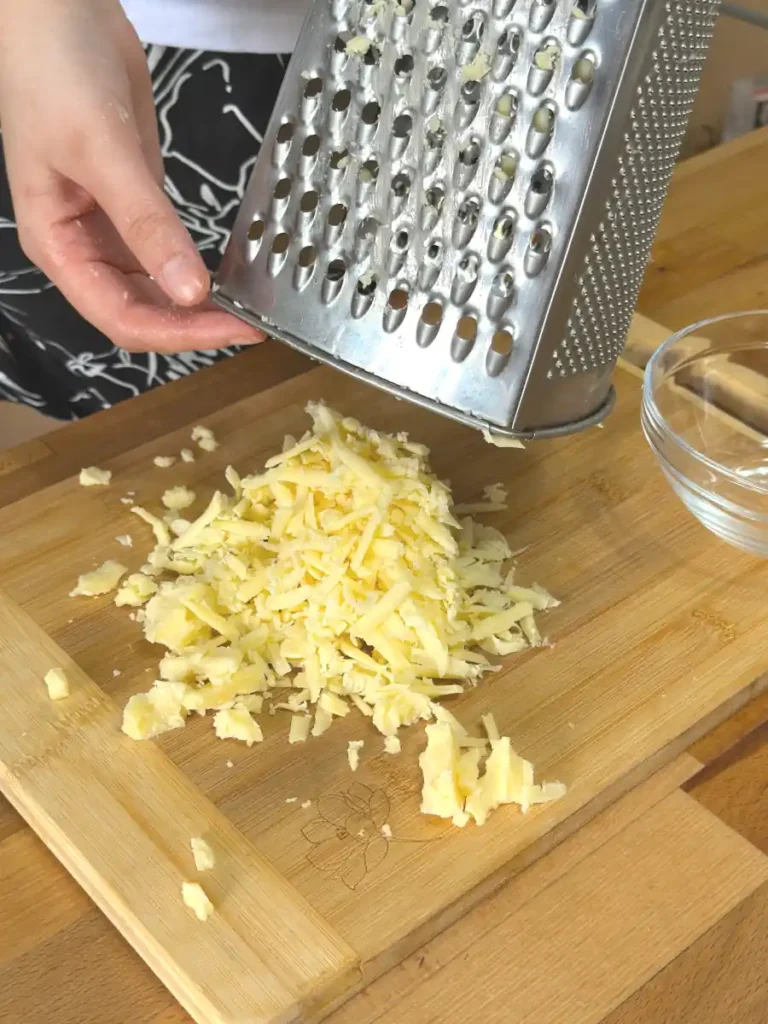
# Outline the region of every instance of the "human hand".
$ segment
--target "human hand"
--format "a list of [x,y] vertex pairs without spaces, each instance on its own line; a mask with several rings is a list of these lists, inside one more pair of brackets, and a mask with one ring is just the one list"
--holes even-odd
[[257,330],[208,304],[209,274],[193,242],[162,189],[163,171],[151,83],[143,49],[117,0],[0,0],[0,123],[19,236],[24,251],[86,319],[118,345],[133,351],[172,352],[250,343],[264,338]]

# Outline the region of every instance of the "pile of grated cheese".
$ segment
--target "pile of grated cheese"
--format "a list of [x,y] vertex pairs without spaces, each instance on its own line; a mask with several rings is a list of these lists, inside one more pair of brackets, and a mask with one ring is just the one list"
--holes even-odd
[[[450,489],[429,470],[428,449],[405,436],[380,434],[313,402],[306,408],[315,428],[300,439],[286,438],[283,452],[268,460],[263,473],[242,478],[231,467],[225,472],[232,494],[216,492],[204,512],[193,521],[180,517],[181,502],[172,501],[163,519],[137,506],[133,511],[152,527],[157,543],[141,573],[131,574],[117,591],[116,604],[137,607],[147,640],[167,648],[151,691],[131,697],[124,711],[123,730],[134,739],[145,739],[184,725],[187,715],[213,710],[216,735],[254,743],[263,739],[256,715],[279,707],[292,713],[290,742],[301,742],[325,732],[335,719],[358,709],[387,739],[387,749],[398,749],[397,730],[427,720],[427,747],[420,760],[425,779],[422,810],[464,824],[472,817],[480,823],[500,802],[527,805],[561,796],[565,787],[533,785],[533,769],[490,727],[487,740],[474,739],[438,701],[476,684],[495,667],[491,660],[541,643],[535,615],[559,603],[541,587],[519,588],[508,565],[512,553],[502,533],[454,514]],[[469,506],[473,512],[503,508],[503,490],[497,485],[487,489],[488,502]]]

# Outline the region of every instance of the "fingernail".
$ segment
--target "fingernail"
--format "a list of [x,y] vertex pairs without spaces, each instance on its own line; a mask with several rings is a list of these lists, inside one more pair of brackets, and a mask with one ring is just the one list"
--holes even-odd
[[264,340],[263,335],[257,335],[250,337],[233,339],[233,340],[229,342],[229,347],[240,346],[249,346],[260,342]]
[[205,293],[207,282],[205,273],[196,259],[186,254],[181,253],[171,258],[161,270],[162,282],[172,298],[180,303],[191,304],[201,299]]

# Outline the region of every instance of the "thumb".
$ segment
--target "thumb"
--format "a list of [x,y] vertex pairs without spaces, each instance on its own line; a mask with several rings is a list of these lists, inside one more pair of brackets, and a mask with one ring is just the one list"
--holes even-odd
[[209,292],[210,280],[207,269],[189,234],[148,166],[136,136],[125,140],[111,150],[109,160],[98,159],[81,177],[81,182],[106,214],[127,246],[147,273],[156,281],[171,300],[180,305],[191,306],[202,302]]

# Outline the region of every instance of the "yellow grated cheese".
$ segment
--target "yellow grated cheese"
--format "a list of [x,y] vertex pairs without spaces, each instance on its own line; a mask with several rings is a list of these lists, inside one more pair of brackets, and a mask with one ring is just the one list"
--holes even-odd
[[104,470],[97,467],[87,467],[80,470],[79,481],[80,485],[85,487],[96,486],[108,486],[112,477],[112,472],[108,470]]
[[360,751],[364,745],[364,740],[359,740],[357,741],[349,741],[348,744],[347,755],[350,768],[353,772],[357,771],[359,765]]
[[53,701],[63,699],[69,696],[70,692],[70,686],[69,681],[63,669],[59,668],[52,668],[44,675],[44,681],[48,691],[49,698]]
[[[471,737],[438,701],[472,687],[496,667],[491,659],[541,643],[535,617],[557,603],[542,587],[517,587],[508,568],[513,553],[499,530],[455,515],[450,488],[431,473],[427,449],[406,437],[381,434],[316,402],[307,406],[314,428],[298,440],[291,436],[260,473],[242,475],[230,467],[225,475],[233,496],[217,491],[200,517],[178,530],[143,509],[133,510],[152,526],[157,543],[141,573],[132,575],[120,590],[120,603],[148,603],[141,613],[146,639],[167,648],[158,679],[150,692],[132,697],[125,710],[124,730],[139,739],[183,726],[189,713],[213,709],[216,735],[253,744],[263,738],[254,714],[263,713],[263,696],[268,695],[267,714],[284,709],[292,715],[288,740],[295,743],[321,736],[336,719],[358,709],[385,738],[386,752],[400,751],[399,730],[420,721],[428,722],[428,746],[421,759],[425,777],[423,809],[463,824],[492,806],[494,796],[475,797],[476,814],[466,804],[484,777],[479,772],[489,744]],[[485,504],[502,508],[507,497],[501,483],[484,489]],[[351,768],[358,764],[361,739],[347,747]],[[525,793],[528,804],[555,792],[542,788]],[[210,434],[197,427],[193,438],[202,445]]]
[[99,568],[81,575],[78,580],[76,587],[71,591],[69,597],[86,596],[90,597],[103,595],[115,589],[124,575],[128,572],[127,568],[114,560],[107,560]]
[[294,715],[291,720],[289,735],[289,744],[303,743],[308,739],[312,722],[311,716],[306,715]]
[[210,917],[214,910],[214,906],[201,886],[197,883],[184,882],[182,885],[182,899],[185,905],[189,907],[200,921],[205,921]]
[[401,752],[401,740],[395,735],[385,737],[384,746],[385,752],[389,754],[397,754]]
[[213,452],[220,446],[211,429],[204,426],[199,425],[193,428],[191,435],[192,440],[197,443],[198,447],[202,450],[208,452]]
[[195,837],[190,840],[190,844],[196,869],[200,872],[210,870],[215,866],[215,856],[209,843],[200,837]]
[[165,507],[170,510],[181,511],[192,505],[195,499],[195,495],[193,491],[184,486],[176,486],[166,490],[162,496],[162,502]]

